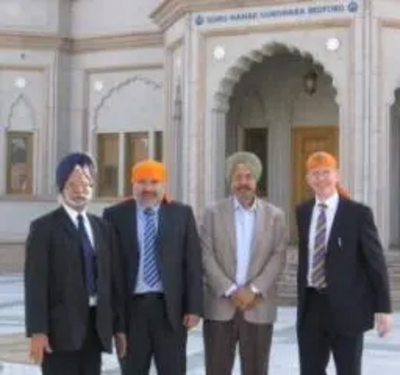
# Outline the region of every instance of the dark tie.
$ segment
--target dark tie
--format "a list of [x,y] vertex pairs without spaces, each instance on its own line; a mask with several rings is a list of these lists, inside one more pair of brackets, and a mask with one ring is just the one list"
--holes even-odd
[[97,283],[96,256],[95,251],[90,240],[84,224],[84,220],[83,216],[79,214],[77,218],[78,220],[78,230],[81,241],[81,245],[82,255],[84,262],[85,276],[87,289],[90,296],[95,296],[97,292]]
[[149,287],[152,288],[156,287],[160,282],[160,276],[157,264],[156,253],[156,238],[157,230],[156,232],[155,214],[154,210],[150,209],[146,209],[144,212],[145,220],[144,226],[143,241],[143,275],[145,284]]
[[326,212],[327,204],[318,204],[319,213],[317,221],[315,236],[314,249],[312,267],[312,274],[311,278],[312,286],[318,289],[322,289],[326,287],[325,269],[326,249],[326,236],[327,230],[326,221]]

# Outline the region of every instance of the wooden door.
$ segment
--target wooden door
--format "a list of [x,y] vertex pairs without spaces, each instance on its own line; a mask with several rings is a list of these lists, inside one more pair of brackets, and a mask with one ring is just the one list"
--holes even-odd
[[[338,126],[301,126],[293,128],[292,141],[292,168],[292,185],[293,189],[292,194],[292,198],[293,210],[297,204],[311,197],[312,197],[312,192],[306,182],[306,169],[305,164],[307,159],[310,154],[316,151],[323,151],[331,153],[338,158]],[[294,224],[294,215],[292,215],[292,224]],[[292,230],[292,239],[294,239],[294,230]],[[290,226],[294,229],[295,225]]]

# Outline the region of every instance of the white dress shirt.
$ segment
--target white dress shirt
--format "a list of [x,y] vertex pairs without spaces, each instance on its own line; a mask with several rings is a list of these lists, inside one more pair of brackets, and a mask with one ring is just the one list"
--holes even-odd
[[338,193],[336,193],[333,195],[324,202],[316,198],[314,207],[312,213],[309,233],[308,248],[308,273],[307,277],[308,281],[308,286],[313,287],[312,282],[312,268],[314,252],[317,223],[318,217],[321,209],[319,206],[321,203],[326,205],[325,211],[326,215],[326,233],[325,244],[327,244],[330,234],[332,227],[333,222],[337,209],[339,201],[339,197]]
[[[92,245],[93,249],[95,249],[94,238],[93,232],[89,219],[88,219],[86,211],[79,212],[73,209],[67,205],[63,203],[63,207],[66,212],[71,220],[77,229],[78,227],[78,215],[81,215],[83,217],[83,221],[85,229],[88,235],[90,241]],[[91,306],[95,306],[96,304],[96,297],[91,296],[90,298],[89,296],[89,305]]]
[[232,294],[237,288],[246,285],[247,281],[247,275],[251,256],[256,214],[257,201],[256,199],[251,207],[247,208],[243,207],[236,198],[233,198],[235,221],[236,247],[236,253],[237,263],[235,283],[226,291],[225,295],[228,296]]

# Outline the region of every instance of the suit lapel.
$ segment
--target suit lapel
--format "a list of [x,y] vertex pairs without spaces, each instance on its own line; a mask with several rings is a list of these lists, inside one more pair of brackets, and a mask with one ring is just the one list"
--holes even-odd
[[[251,247],[251,256],[249,265],[251,266],[256,264],[255,260],[256,260],[259,253],[263,250],[260,243],[262,239],[261,236],[266,236],[266,222],[268,218],[267,215],[266,210],[262,207],[261,203],[257,201],[256,204],[257,206],[255,211],[255,215],[253,231]],[[249,272],[251,271],[249,267]]]
[[163,261],[163,244],[166,243],[165,239],[167,231],[168,224],[167,221],[167,217],[171,218],[170,214],[169,216],[167,211],[171,208],[165,203],[161,203],[158,214],[158,225],[156,241],[156,252],[159,265],[161,265]]
[[65,209],[61,206],[56,212],[56,220],[59,220],[60,228],[66,236],[65,241],[69,241],[66,243],[66,247],[68,250],[68,256],[73,264],[75,264],[78,272],[81,272],[82,277],[84,277],[84,265],[82,257],[81,244],[81,239],[78,231]]
[[68,214],[63,207],[60,207],[58,211],[63,227],[68,236],[76,240],[76,239],[80,241],[79,234],[76,227],[75,226]]
[[338,238],[338,233],[340,228],[339,224],[344,220],[345,206],[346,200],[343,198],[339,196],[339,200],[338,205],[333,221],[332,226],[327,243],[327,248],[328,250],[332,247],[334,239]]
[[237,262],[237,255],[236,250],[237,246],[236,233],[235,214],[235,210],[234,203],[232,198],[227,198],[222,209],[222,217],[224,224],[226,228],[226,232],[228,236],[228,248],[230,251],[231,268],[232,272],[236,272]]
[[304,250],[300,252],[299,262],[304,262],[304,266],[308,271],[308,262],[307,260],[309,256],[309,243],[310,229],[312,214],[315,203],[315,198],[306,203],[303,209],[300,213],[300,223],[302,222],[305,224],[298,226],[302,233],[299,233],[300,244],[300,248]]
[[[138,267],[139,247],[138,227],[137,218],[137,206],[136,201],[132,199],[128,201],[127,200],[123,214],[121,217],[121,228],[123,228],[121,235],[123,232],[123,239],[124,243],[122,247],[126,252],[125,256],[128,262],[128,275],[134,275],[135,279],[136,277]],[[130,286],[135,282],[129,279]]]
[[315,199],[312,199],[305,205],[303,213],[304,226],[303,228],[304,232],[303,234],[303,238],[305,238],[307,246],[306,246],[308,249],[308,240],[309,238],[311,221],[313,209],[315,205]]
[[124,218],[122,218],[122,222],[126,227],[124,232],[126,236],[127,245],[126,248],[130,249],[129,254],[132,254],[134,250],[138,251],[139,242],[138,235],[137,211],[137,206],[135,201],[131,200],[125,207]]
[[96,252],[97,250],[98,252],[100,244],[104,241],[100,241],[102,235],[101,232],[101,228],[100,228],[98,223],[93,216],[94,215],[88,214],[87,216],[92,230],[93,236],[93,246]]
[[102,246],[106,245],[108,245],[104,243],[104,238],[102,234],[101,228],[98,221],[95,219],[93,215],[89,214],[87,216],[92,230],[93,238],[93,244],[92,244],[94,248],[96,256],[97,271],[100,276],[102,273],[102,264],[101,259],[103,255]]

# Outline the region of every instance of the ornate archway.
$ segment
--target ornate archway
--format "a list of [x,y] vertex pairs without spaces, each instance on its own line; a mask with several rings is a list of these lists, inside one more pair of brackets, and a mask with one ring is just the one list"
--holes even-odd
[[[237,144],[238,135],[233,133],[238,130],[236,126],[232,127],[228,116],[232,111],[232,106],[236,109],[241,104],[236,102],[234,106],[232,99],[236,96],[235,91],[244,79],[256,69],[266,62],[283,55],[291,59],[317,71],[324,81],[324,85],[329,89],[329,99],[336,114],[333,123],[324,122],[316,125],[331,125],[336,128],[330,134],[337,138],[330,145],[328,151],[339,153],[339,134],[337,130],[340,123],[340,92],[330,72],[308,52],[301,52],[298,48],[278,43],[264,45],[260,50],[250,52],[246,55],[239,58],[234,65],[230,67],[220,81],[213,98],[211,129],[212,134],[211,139],[217,139],[211,154],[213,158],[205,159],[209,164],[204,175],[213,176],[207,187],[206,196],[211,200],[225,195],[225,187],[223,179],[223,162],[225,158],[225,150],[234,151],[236,147],[228,140],[236,138],[233,143]],[[304,71],[296,85],[295,90],[291,90],[288,94],[285,110],[285,119],[279,121],[284,123],[285,129],[278,129],[276,122],[268,131],[268,135],[259,133],[254,136],[264,137],[271,146],[267,152],[269,156],[278,155],[277,147],[284,149],[290,155],[292,148],[292,127],[298,104],[303,100],[308,101],[299,95],[301,88]],[[294,184],[296,179],[303,185],[304,181],[302,170],[294,178],[291,156],[285,157],[280,156],[274,159],[273,165],[264,164],[270,181],[276,170],[284,170],[287,175],[285,184],[290,183]],[[272,201],[283,207],[289,212],[294,203],[298,194],[294,194],[290,187],[281,188],[276,186],[267,193]],[[252,95],[247,96],[247,100],[253,97],[264,114],[268,111],[260,93],[253,84],[249,91]],[[297,168],[303,168],[303,163],[299,162]],[[319,142],[311,147],[318,147],[321,143]],[[301,123],[297,125],[311,125],[308,123]],[[225,126],[229,121],[231,126]],[[276,143],[278,137],[280,141]]]

